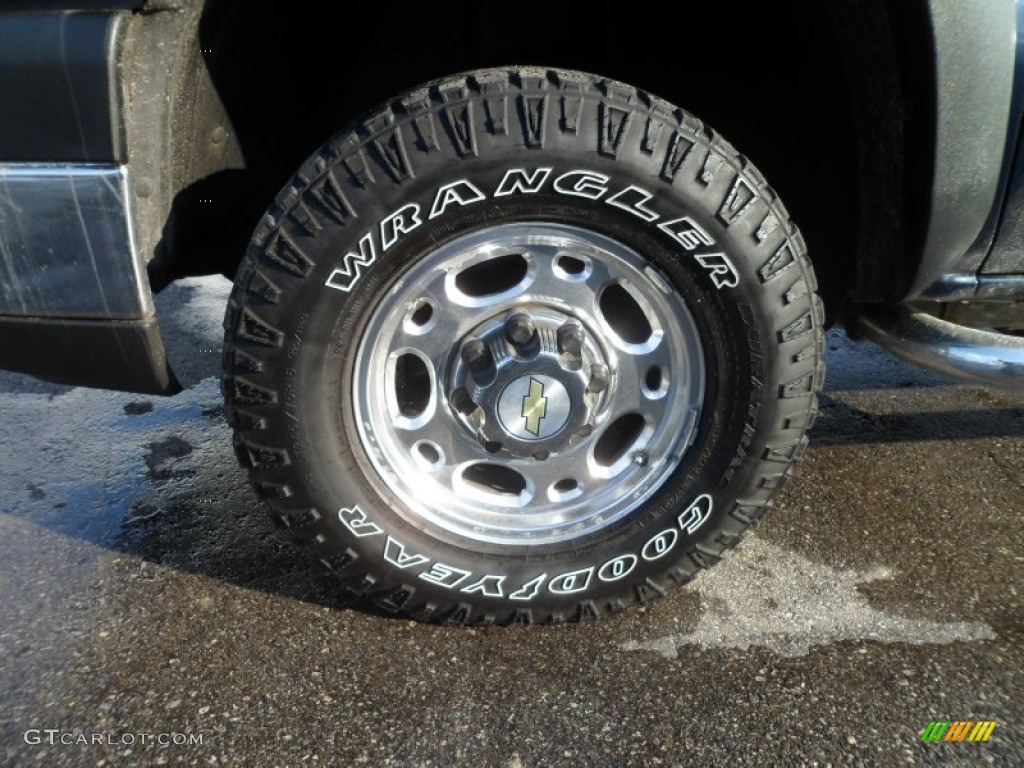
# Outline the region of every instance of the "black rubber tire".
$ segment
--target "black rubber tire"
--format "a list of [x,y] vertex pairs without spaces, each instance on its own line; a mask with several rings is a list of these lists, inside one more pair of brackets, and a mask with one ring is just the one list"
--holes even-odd
[[[657,598],[714,563],[762,516],[805,448],[823,378],[823,312],[802,238],[760,173],[727,143],[693,116],[633,87],[582,73],[536,69],[482,71],[439,81],[411,91],[335,136],[302,165],[258,225],[236,279],[225,321],[223,389],[237,454],[276,517],[349,591],[393,612],[423,620],[478,624],[524,624],[589,619]],[[463,542],[400,513],[399,502],[374,490],[371,467],[352,422],[350,372],[362,325],[382,293],[404,269],[444,240],[499,222],[526,219],[572,222],[624,241],[663,271],[683,294],[700,329],[708,370],[705,399],[695,444],[655,494],[618,524],[567,545],[513,550]],[[441,185],[464,178],[484,192],[496,190],[508,168],[543,168],[556,174],[583,168],[609,177],[607,193],[595,200],[556,193],[549,183],[538,191],[449,205],[434,219],[426,215]],[[386,248],[380,248],[380,221],[409,203],[425,213]],[[710,248],[656,225],[687,215],[700,224],[717,244]],[[608,197],[633,185],[634,210],[605,204]],[[370,242],[376,246],[372,258],[339,260]],[[332,274],[345,291],[326,285]]]

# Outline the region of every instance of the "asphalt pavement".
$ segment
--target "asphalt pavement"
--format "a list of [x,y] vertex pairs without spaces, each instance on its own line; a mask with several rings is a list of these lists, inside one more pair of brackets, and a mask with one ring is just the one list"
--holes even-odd
[[[586,625],[527,629],[470,629],[426,626],[358,610],[315,571],[267,517],[232,454],[217,378],[227,280],[204,278],[179,282],[157,297],[171,358],[190,386],[176,397],[162,398],[71,388],[0,373],[0,765],[500,766],[1024,765],[1024,532],[1024,395],[955,384],[901,364],[882,351],[833,331],[828,337],[828,383],[809,451],[764,523],[718,566],[658,603]],[[935,721],[997,721],[988,742],[921,743],[924,728]]]

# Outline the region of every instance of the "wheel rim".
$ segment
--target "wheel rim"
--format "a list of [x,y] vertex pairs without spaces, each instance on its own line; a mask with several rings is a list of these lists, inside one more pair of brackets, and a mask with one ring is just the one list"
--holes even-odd
[[693,439],[703,398],[705,367],[698,331],[685,302],[666,277],[624,244],[587,229],[551,223],[517,223],[494,226],[459,238],[421,258],[397,279],[375,308],[360,338],[353,374],[353,405],[361,443],[377,474],[370,480],[398,496],[407,509],[398,511],[420,527],[425,522],[458,536],[492,544],[536,546],[576,539],[608,527],[643,503],[678,465]]

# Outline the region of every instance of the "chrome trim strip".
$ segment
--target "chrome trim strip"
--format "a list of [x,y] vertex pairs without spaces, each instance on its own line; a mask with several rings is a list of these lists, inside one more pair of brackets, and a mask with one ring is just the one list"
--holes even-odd
[[153,313],[153,305],[146,272],[136,245],[131,213],[127,167],[121,165],[0,163],[0,314],[40,317],[137,319]]
[[920,367],[966,382],[1019,390],[1024,380],[1024,339],[965,327],[919,312],[904,308],[877,308],[857,317],[857,327],[864,336],[898,357]]
[[965,301],[1010,301],[1024,298],[1024,274],[983,274],[979,275],[948,275],[932,284],[921,298],[925,300],[942,302]]

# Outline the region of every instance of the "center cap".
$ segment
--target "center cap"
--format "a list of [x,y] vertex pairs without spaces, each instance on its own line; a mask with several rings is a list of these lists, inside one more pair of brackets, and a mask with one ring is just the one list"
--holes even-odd
[[553,377],[542,375],[526,375],[514,380],[505,387],[498,400],[498,416],[505,431],[523,441],[543,440],[553,436],[563,428],[569,419],[572,409],[570,397],[564,385]]

